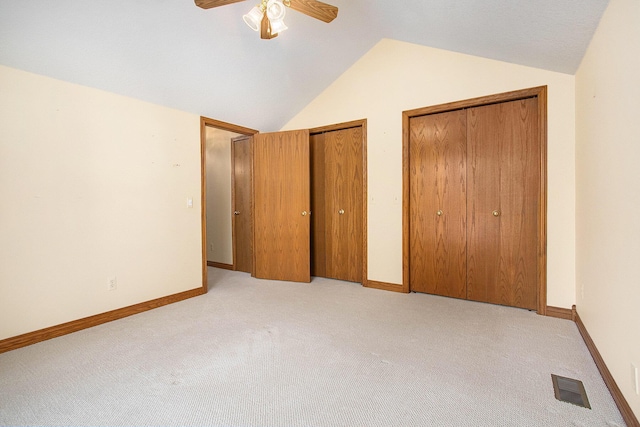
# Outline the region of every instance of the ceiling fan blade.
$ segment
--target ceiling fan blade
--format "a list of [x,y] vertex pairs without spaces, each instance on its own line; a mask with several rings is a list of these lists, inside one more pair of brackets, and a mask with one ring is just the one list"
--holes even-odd
[[208,9],[216,7],[225,5],[240,2],[245,0],[195,0],[195,4],[199,7],[203,8],[204,9]]
[[289,2],[285,1],[284,3],[292,9],[312,17],[328,23],[335,19],[338,14],[338,8],[334,6],[315,0],[290,0]]
[[271,25],[266,13],[265,13],[262,19],[261,24],[261,38],[264,39],[271,39],[277,37],[278,34],[272,34],[271,29]]

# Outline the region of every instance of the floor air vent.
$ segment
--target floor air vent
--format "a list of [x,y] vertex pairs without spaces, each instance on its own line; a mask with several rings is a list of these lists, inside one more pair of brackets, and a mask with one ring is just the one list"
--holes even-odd
[[591,409],[586,393],[585,389],[581,381],[551,374],[555,395],[555,399],[579,406]]

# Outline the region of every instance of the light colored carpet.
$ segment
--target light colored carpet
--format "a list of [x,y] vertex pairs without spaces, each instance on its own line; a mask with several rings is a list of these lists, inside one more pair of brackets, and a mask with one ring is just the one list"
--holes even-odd
[[[210,268],[210,292],[206,295],[0,355],[0,425],[127,426],[475,426],[621,426],[625,425],[573,322],[540,316],[525,310],[419,294],[400,294],[364,288],[357,284],[321,279],[305,284],[257,280],[247,274]],[[585,409],[554,399],[551,373],[583,380],[593,410]]]

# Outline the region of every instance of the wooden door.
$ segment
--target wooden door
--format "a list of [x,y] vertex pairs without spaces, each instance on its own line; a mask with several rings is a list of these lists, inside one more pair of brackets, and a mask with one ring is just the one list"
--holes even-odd
[[409,179],[410,192],[409,207],[410,223],[409,238],[410,244],[409,277],[411,290],[453,297],[466,298],[466,132],[466,110],[458,110],[410,118],[409,127]]
[[537,260],[540,187],[540,157],[537,97],[472,108],[467,112],[468,149],[468,263],[467,294],[469,299],[531,309],[537,309]]
[[310,135],[311,202],[311,209],[313,213],[311,219],[311,276],[326,277],[326,254],[325,187],[325,133]]
[[233,230],[234,262],[235,270],[247,272],[252,272],[253,256],[252,249],[253,243],[252,220],[252,207],[251,203],[252,195],[252,171],[251,150],[253,137],[248,136],[244,136],[232,139],[232,154],[233,159],[232,166],[233,188]]
[[254,275],[259,278],[304,282],[310,282],[310,197],[309,134],[308,130],[255,134],[253,147],[254,161]]
[[324,189],[325,251],[325,277],[355,282],[362,282],[362,254],[363,204],[362,200],[363,188],[363,140],[362,127],[347,128],[324,133]]

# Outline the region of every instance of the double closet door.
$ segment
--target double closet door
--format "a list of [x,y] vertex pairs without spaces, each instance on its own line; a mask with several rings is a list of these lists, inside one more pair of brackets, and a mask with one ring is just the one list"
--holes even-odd
[[312,221],[312,275],[362,283],[363,247],[363,131],[361,126],[331,131],[311,135]]
[[310,135],[308,130],[255,134],[253,145],[253,169],[254,231],[253,236],[254,276],[260,278],[301,282],[310,282],[311,275],[358,282],[362,282],[363,258],[363,139],[362,126]]
[[532,309],[538,308],[538,270],[540,181],[541,159],[537,97],[413,117],[409,120],[409,176],[410,180],[409,221],[409,278],[411,290],[421,292]]

